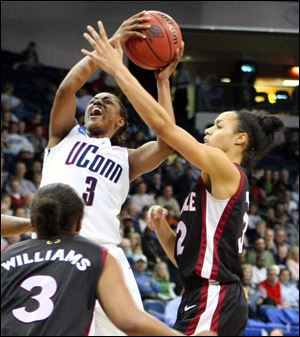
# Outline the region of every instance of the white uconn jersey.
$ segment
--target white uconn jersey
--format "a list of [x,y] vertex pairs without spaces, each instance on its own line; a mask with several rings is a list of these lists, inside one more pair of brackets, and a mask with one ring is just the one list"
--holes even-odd
[[84,219],[80,234],[85,237],[90,239],[99,244],[119,244],[121,240],[119,230],[119,222],[117,217],[129,191],[129,173],[128,152],[126,148],[111,146],[109,138],[90,138],[86,133],[84,127],[77,125],[70,132],[60,143],[50,149],[45,149],[41,186],[53,183],[64,183],[69,185],[74,188],[84,201],[86,205]]

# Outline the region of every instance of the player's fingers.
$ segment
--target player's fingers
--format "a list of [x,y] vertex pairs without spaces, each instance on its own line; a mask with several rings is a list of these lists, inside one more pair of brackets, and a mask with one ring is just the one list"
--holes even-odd
[[125,35],[129,37],[127,38],[133,37],[142,38],[140,39],[145,39],[148,37],[142,33],[136,32],[132,31],[134,32],[127,32],[126,34],[128,35]]
[[146,16],[135,18],[130,19],[126,22],[126,26],[136,24],[144,24],[142,23],[146,24],[150,19],[151,21],[151,18],[152,17],[144,15]]
[[145,10],[142,11],[132,16],[129,20],[134,18],[138,18],[143,16],[148,12]]
[[144,24],[134,24],[130,25],[126,27],[126,31],[130,31],[143,30],[149,29],[151,26],[152,25]]
[[88,24],[87,29],[89,33],[93,38],[96,42],[97,41],[100,40],[100,36],[99,35],[96,31],[92,26],[89,25]]
[[102,40],[108,42],[108,40],[106,32],[104,27],[102,21],[98,21],[98,25],[100,34]]
[[83,36],[91,46],[95,49],[97,48],[97,44],[93,38],[87,33],[84,33]]
[[89,56],[93,58],[93,56],[92,52],[89,51],[85,49],[81,49],[81,53],[87,56]]

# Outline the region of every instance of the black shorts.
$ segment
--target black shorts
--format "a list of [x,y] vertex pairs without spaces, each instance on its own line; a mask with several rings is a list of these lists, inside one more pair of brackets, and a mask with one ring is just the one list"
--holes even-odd
[[189,288],[185,289],[179,309],[177,320],[174,327],[177,330],[187,335],[195,334],[204,331],[213,331],[217,332],[219,336],[238,336],[242,335],[248,319],[248,306],[242,286],[239,282],[225,284],[221,285],[217,283],[207,283],[197,288]]

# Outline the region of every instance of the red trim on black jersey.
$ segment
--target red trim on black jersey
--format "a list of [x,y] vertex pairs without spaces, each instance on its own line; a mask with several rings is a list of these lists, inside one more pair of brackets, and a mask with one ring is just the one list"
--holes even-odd
[[206,248],[207,243],[206,234],[206,203],[207,205],[206,190],[205,185],[203,181],[201,175],[199,178],[200,189],[201,203],[201,214],[202,218],[201,220],[202,224],[201,235],[201,241],[198,258],[195,271],[198,276],[201,277],[201,271],[203,266]]
[[212,331],[219,333],[220,317],[222,309],[223,304],[226,296],[226,285],[221,285],[221,289],[220,291],[218,303],[212,319],[211,328]]
[[106,248],[102,246],[101,245],[102,252],[101,259],[102,265],[102,269],[103,269],[108,253],[108,252],[107,248]]
[[201,287],[200,299],[200,303],[197,314],[195,316],[191,321],[185,333],[187,334],[185,335],[192,335],[195,331],[201,316],[204,312],[206,308],[207,304],[208,292],[208,287],[209,287],[208,283]]
[[236,203],[239,199],[240,195],[243,190],[245,179],[244,175],[240,167],[237,165],[238,168],[240,172],[241,178],[238,190],[237,191],[234,196],[232,196],[227,205],[222,215],[216,230],[214,238],[213,264],[211,275],[211,279],[217,280],[218,278],[220,260],[219,258],[218,249],[221,239],[224,230],[227,223],[229,217]]

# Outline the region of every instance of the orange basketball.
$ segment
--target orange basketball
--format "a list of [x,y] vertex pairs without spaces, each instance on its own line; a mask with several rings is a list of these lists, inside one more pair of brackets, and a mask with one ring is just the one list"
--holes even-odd
[[162,12],[156,11],[147,11],[147,15],[151,17],[151,20],[145,23],[152,26],[148,29],[141,32],[148,37],[145,39],[131,37],[125,44],[125,50],[130,60],[141,68],[152,70],[160,69],[172,62],[176,54],[176,49],[181,46],[182,36],[180,28],[174,19],[170,16]]

